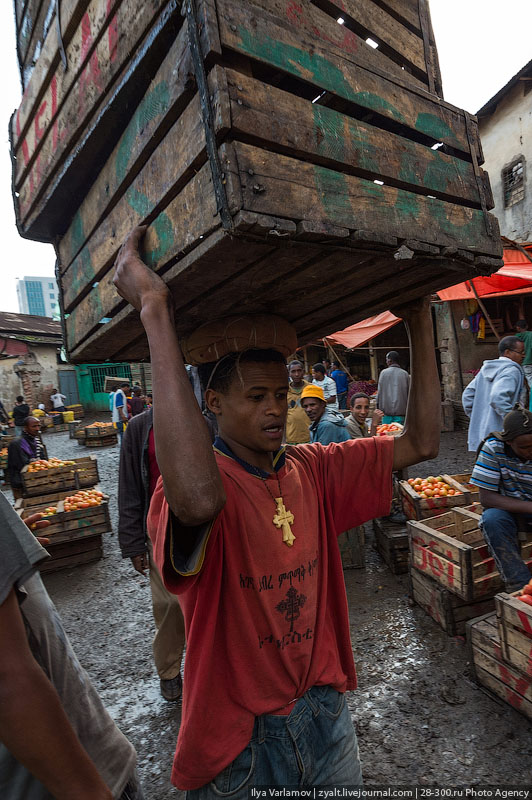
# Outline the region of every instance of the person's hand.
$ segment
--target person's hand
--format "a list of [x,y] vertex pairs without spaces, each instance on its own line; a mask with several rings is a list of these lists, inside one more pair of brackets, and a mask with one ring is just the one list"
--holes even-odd
[[131,231],[119,251],[115,264],[115,271],[113,281],[118,293],[136,309],[140,312],[149,299],[171,307],[171,297],[167,287],[162,279],[142,261],[139,252],[139,244],[147,229],[147,226],[138,226]]
[[149,566],[149,562],[148,553],[142,554],[131,557],[131,561],[134,568],[137,572],[146,577],[146,572]]
[[[29,516],[24,520],[23,520],[26,525],[32,532],[37,529],[42,529],[47,527],[52,523],[47,519],[43,519],[42,513],[36,513]],[[50,540],[49,538],[35,536],[41,545],[45,546],[49,544]]]
[[384,415],[384,412],[380,409],[376,409],[373,411],[372,418],[372,424],[379,425],[381,422]]

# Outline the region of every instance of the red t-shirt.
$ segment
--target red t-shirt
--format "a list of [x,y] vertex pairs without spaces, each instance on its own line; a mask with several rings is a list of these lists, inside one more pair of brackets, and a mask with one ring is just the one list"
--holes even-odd
[[155,490],[160,473],[159,467],[157,462],[156,455],[154,433],[153,427],[152,426],[149,433],[148,446],[149,476],[149,494],[151,498]]
[[[315,685],[330,685],[342,692],[357,686],[341,560],[336,538],[343,531],[389,512],[392,496],[393,438],[358,439],[328,446],[306,445],[290,448],[285,463],[278,472],[285,508],[295,516],[291,527],[296,538],[292,548],[282,542],[282,533],[272,522],[277,507],[262,480],[226,455],[215,453],[228,501],[186,565],[173,546],[180,527],[170,515],[160,479],[150,506],[148,530],[154,546],[154,558],[168,590],[179,594],[185,620],[187,645],[182,719],[172,773],[172,783],[183,790],[203,787],[248,745],[256,716],[282,709]],[[266,480],[275,498],[279,494],[275,473]]]

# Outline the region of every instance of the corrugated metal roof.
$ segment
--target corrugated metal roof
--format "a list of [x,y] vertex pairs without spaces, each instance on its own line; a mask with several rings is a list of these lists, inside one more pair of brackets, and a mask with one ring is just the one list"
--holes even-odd
[[62,339],[62,334],[61,323],[50,318],[33,315],[17,314],[9,312],[0,312],[0,335],[9,336],[14,336],[19,339],[23,339],[27,336],[33,338],[40,339],[44,337],[60,343]]

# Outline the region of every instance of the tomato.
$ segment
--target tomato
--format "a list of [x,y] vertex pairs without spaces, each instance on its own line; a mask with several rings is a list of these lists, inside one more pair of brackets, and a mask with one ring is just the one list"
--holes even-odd
[[447,493],[449,496],[454,496],[455,494],[455,490],[451,488],[451,489],[448,490]]
[[433,495],[433,490],[429,488],[426,488],[424,491],[426,497],[432,497]]
[[421,498],[425,498],[428,496],[423,492],[419,493],[419,495]]
[[447,496],[448,494],[448,493],[447,489],[443,488],[440,491],[440,495],[443,496]]
[[532,595],[532,583],[528,583],[522,590],[522,594],[525,595]]
[[440,497],[440,490],[436,488],[436,489],[433,490],[433,496],[436,497]]
[[528,594],[525,594],[523,595],[518,596],[518,599],[532,607],[532,596]]

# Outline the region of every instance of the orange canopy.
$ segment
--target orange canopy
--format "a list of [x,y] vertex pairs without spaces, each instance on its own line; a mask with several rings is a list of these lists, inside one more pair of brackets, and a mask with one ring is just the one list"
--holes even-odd
[[[505,248],[503,252],[504,266],[491,276],[487,277],[477,277],[472,280],[479,297],[489,296],[493,297],[532,292],[532,262],[519,250],[511,248]],[[444,290],[440,290],[437,294],[442,301],[475,299],[475,295],[469,281],[454,285]]]
[[326,338],[336,343],[340,344],[349,349],[361,346],[370,340],[399,323],[401,319],[395,316],[392,312],[386,311],[350,326],[342,331],[332,334]]

